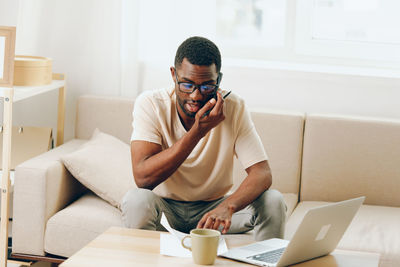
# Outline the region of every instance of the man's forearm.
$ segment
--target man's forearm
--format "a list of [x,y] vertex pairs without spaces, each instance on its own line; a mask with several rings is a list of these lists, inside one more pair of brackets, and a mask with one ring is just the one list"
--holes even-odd
[[272,182],[272,178],[270,170],[262,168],[249,173],[248,175],[236,191],[231,195],[223,202],[220,205],[230,210],[234,213],[244,208],[251,203],[261,194],[271,186]]
[[158,153],[142,161],[136,169],[135,178],[138,186],[144,188],[151,189],[151,190],[171,176],[186,159],[200,140],[201,136],[192,128],[177,142],[169,148]]

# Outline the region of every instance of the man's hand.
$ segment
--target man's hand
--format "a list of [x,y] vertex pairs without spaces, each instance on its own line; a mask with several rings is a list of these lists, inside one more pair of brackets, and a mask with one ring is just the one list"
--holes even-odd
[[232,216],[234,212],[234,208],[231,206],[219,205],[214,209],[206,213],[198,223],[197,228],[202,228],[213,229],[217,230],[220,226],[223,226],[222,233],[225,234],[229,229],[231,225],[231,222]]
[[[226,118],[223,113],[223,105],[224,101],[220,93],[221,92],[217,92],[217,101],[213,98],[208,101],[196,114],[195,118],[195,122],[192,129],[198,132],[201,137],[205,136],[211,129],[215,127]],[[211,110],[208,114],[208,112],[211,108]]]
[[235,192],[227,198],[215,208],[204,215],[197,225],[197,228],[219,229],[217,228],[222,225],[223,227],[222,233],[225,234],[230,229],[232,217],[234,213],[239,211],[254,201],[257,197],[271,186],[272,180],[271,172],[269,166],[268,161],[265,160],[252,165],[245,170],[249,174],[246,178]]

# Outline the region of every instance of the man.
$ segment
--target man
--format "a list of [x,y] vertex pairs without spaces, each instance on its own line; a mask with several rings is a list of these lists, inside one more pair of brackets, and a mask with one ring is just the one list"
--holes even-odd
[[[175,59],[175,67],[169,68],[175,85],[171,90],[148,91],[140,95],[135,103],[131,147],[133,172],[138,189],[133,189],[125,195],[122,205],[123,220],[126,227],[156,230],[164,230],[159,221],[163,211],[172,227],[183,232],[188,232],[194,228],[203,228],[218,229],[224,233],[241,233],[254,229],[255,240],[263,240],[275,237],[283,237],[286,207],[281,194],[275,190],[268,190],[272,182],[272,178],[265,151],[242,99],[233,93],[225,99],[221,96],[227,92],[218,88],[222,78],[220,53],[216,45],[206,38],[192,37],[183,42],[178,48]],[[233,194],[226,196],[232,185],[232,175],[233,161],[235,154],[245,168],[248,175],[237,190]]]

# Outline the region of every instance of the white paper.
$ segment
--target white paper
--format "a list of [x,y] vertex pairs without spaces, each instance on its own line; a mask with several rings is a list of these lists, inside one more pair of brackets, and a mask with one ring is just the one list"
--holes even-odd
[[[161,219],[161,224],[167,229],[169,233],[161,233],[160,238],[160,254],[164,255],[180,257],[191,257],[191,251],[185,248],[181,245],[181,241],[184,237],[188,235],[182,232],[176,230],[172,228],[169,224],[167,219],[163,212]],[[217,254],[219,255],[226,252],[228,249],[224,238],[221,235],[219,242],[218,250]],[[185,240],[185,244],[190,242],[190,239]]]
[[[188,257],[188,258],[192,256],[192,254],[190,250],[183,248],[183,247],[180,242],[176,237],[169,233],[161,233],[160,236],[160,254],[165,255],[179,257]],[[185,243],[186,245],[186,241],[185,239]]]
[[168,221],[164,213],[162,213],[161,221],[161,225],[163,225],[168,231],[170,233],[174,236],[178,238],[180,242],[187,234],[174,229],[170,226]]

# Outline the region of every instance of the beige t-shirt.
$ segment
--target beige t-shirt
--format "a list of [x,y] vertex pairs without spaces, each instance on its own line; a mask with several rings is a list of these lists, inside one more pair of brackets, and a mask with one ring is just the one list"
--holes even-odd
[[[225,195],[232,186],[233,156],[237,156],[245,169],[268,158],[243,100],[233,93],[224,101],[224,108],[225,120],[209,132],[198,143],[188,157],[176,171],[166,180],[155,188],[154,192],[161,197],[184,201],[194,201],[201,200],[208,201],[217,199]],[[139,140],[151,142],[161,145],[163,150],[168,149],[187,133],[179,118],[176,106],[176,97],[174,88],[143,92],[136,100],[133,113],[133,129],[131,140]]]

